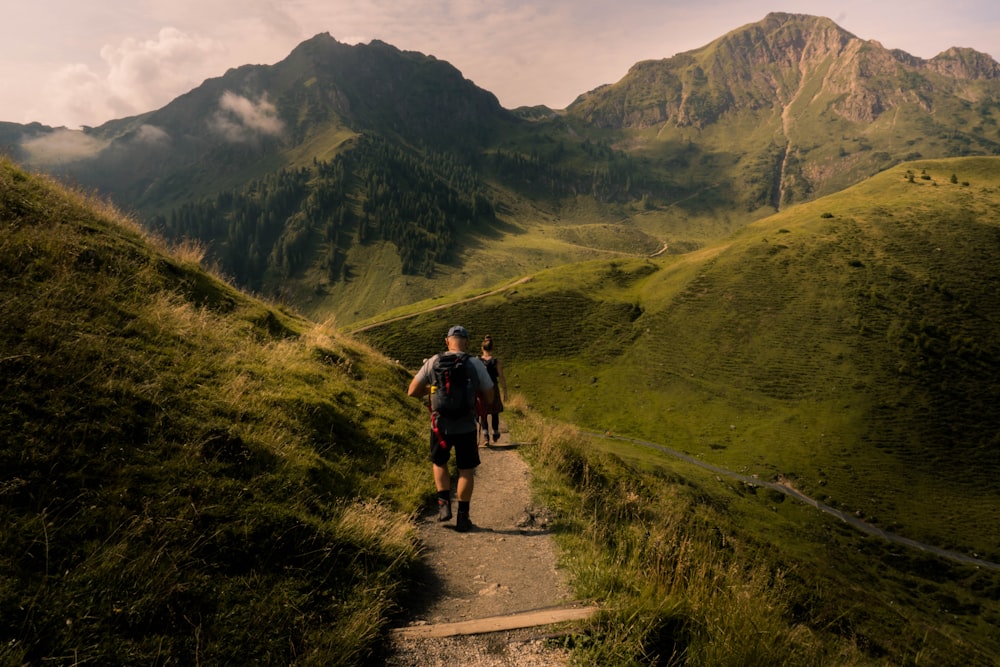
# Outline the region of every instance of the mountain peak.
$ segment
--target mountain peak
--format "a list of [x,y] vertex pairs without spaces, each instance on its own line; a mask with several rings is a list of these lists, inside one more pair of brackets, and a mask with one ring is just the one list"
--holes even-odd
[[927,63],[929,68],[943,74],[957,79],[978,80],[991,80],[1000,79],[1000,65],[991,56],[974,50],[970,48],[951,47],[936,56]]
[[[877,41],[860,39],[828,18],[772,11],[762,20],[736,29],[700,48],[681,53],[671,58],[637,63],[620,82],[582,95],[568,109],[601,127],[643,127],[665,123],[703,128],[714,123],[730,112],[744,110],[781,109],[792,103],[807,84],[816,92],[828,93],[823,97],[837,115],[852,122],[869,122],[888,110],[915,101],[907,81],[914,76],[934,78],[928,85],[950,88],[972,80],[1000,79],[1000,66],[989,56],[970,49],[951,48],[928,62],[898,50],[888,50]],[[928,99],[922,98],[915,102],[927,107]]]
[[442,146],[464,141],[484,132],[501,117],[508,117],[493,94],[478,87],[447,61],[414,51],[403,51],[388,43],[375,39],[366,44],[348,45],[338,42],[327,33],[321,33],[296,48],[288,58],[274,66],[281,83],[300,107],[325,120],[335,115],[355,131],[372,130],[395,133],[412,143]]
[[730,58],[747,65],[780,64],[797,65],[805,61],[821,60],[831,55],[840,56],[847,48],[848,44],[858,39],[828,18],[806,15],[774,12],[767,15],[762,21],[741,27],[719,38],[703,49],[720,57]]

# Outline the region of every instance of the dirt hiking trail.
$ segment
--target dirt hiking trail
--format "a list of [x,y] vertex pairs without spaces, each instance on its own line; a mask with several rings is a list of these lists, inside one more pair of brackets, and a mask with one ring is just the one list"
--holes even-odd
[[455,531],[455,520],[439,524],[435,507],[429,507],[417,520],[417,529],[425,554],[416,590],[404,601],[406,611],[391,634],[385,665],[407,667],[465,664],[473,667],[567,665],[569,652],[545,640],[564,631],[571,621],[589,616],[595,609],[574,602],[564,575],[557,567],[557,550],[550,533],[551,511],[535,505],[530,494],[531,472],[503,426],[499,443],[479,449],[482,462],[477,469],[470,513],[474,529],[466,534]]

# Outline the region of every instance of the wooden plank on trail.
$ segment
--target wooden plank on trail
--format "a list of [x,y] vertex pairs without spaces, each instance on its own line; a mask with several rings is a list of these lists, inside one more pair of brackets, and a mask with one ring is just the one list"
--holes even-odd
[[596,605],[586,607],[564,607],[544,609],[516,614],[449,623],[411,626],[392,630],[398,636],[411,639],[447,637],[461,635],[477,634],[533,627],[589,618],[597,611]]

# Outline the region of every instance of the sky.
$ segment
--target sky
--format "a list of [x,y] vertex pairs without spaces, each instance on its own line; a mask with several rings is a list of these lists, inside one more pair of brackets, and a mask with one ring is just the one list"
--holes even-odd
[[927,59],[953,46],[970,47],[1000,60],[1000,3],[995,0],[842,0],[838,2],[804,0],[348,0],[5,0],[0,13],[0,121],[80,128],[157,109],[206,80],[243,64],[273,64],[283,59],[298,44],[323,31],[345,44],[366,43],[376,38],[404,50],[418,51],[451,63],[477,85],[494,93],[505,108],[542,104],[558,109],[566,108],[579,94],[621,79],[636,61],[665,58],[705,45],[732,30],[761,20],[771,11],[825,16],[856,36]]

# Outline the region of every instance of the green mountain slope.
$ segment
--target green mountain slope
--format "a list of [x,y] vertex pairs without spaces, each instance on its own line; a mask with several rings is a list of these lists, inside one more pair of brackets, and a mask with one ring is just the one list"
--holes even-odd
[[412,366],[446,321],[460,319],[478,336],[489,332],[500,344],[514,382],[540,410],[592,429],[636,436],[691,453],[711,462],[768,479],[781,476],[808,493],[916,539],[1000,559],[1000,546],[983,526],[997,522],[998,471],[994,452],[1000,427],[996,378],[1000,361],[999,205],[1000,163],[994,158],[961,160],[911,163],[892,169],[846,191],[761,220],[723,243],[685,256],[638,260],[605,260],[554,269],[495,296],[371,328],[361,333],[386,353]]
[[[719,243],[685,255],[595,260],[547,270],[489,296],[384,324],[360,332],[407,366],[415,366],[454,320],[496,337],[511,387],[543,412],[611,435],[603,441],[580,438],[540,462],[544,474],[563,475],[587,513],[606,520],[582,527],[574,514],[561,520],[562,537],[608,559],[581,562],[584,589],[603,600],[621,593],[623,606],[596,625],[590,647],[621,646],[605,632],[638,635],[631,656],[669,655],[704,634],[715,652],[753,626],[764,639],[740,655],[765,655],[773,641],[811,656],[854,645],[850,664],[900,664],[924,656],[942,665],[990,664],[1000,653],[995,634],[999,585],[994,574],[885,544],[751,484],[738,484],[636,448],[616,435],[638,436],[752,477],[784,480],[814,497],[904,536],[997,562],[996,524],[996,416],[997,219],[1000,167],[992,157],[904,164],[842,193],[783,211]],[[393,598],[417,555],[404,517],[427,474],[418,452],[419,408],[401,394],[409,374],[364,347],[234,291],[177,255],[159,250],[111,213],[4,162],[0,247],[5,322],[2,488],[0,612],[5,662],[30,662],[77,651],[78,658],[128,663],[175,657],[177,661],[307,660],[356,665],[370,659]],[[676,562],[704,573],[723,565],[727,576],[682,590],[672,565],[670,535],[698,554]],[[657,594],[649,600],[617,576],[625,564]],[[716,595],[714,581],[745,603]],[[767,600],[777,605],[764,615],[752,611]]]
[[[596,256],[573,249],[616,251],[605,228],[643,240],[626,252],[645,256],[666,245],[672,253],[703,245],[785,205],[837,191],[904,159],[997,153],[1000,136],[995,116],[1000,100],[996,63],[983,55],[953,49],[927,62],[856,38],[825,18],[773,13],[760,22],[737,29],[702,48],[662,61],[639,63],[619,82],[582,96],[562,114],[513,117],[446,65],[417,54],[401,53],[384,44],[348,48],[321,36],[307,42],[276,67],[255,70],[251,99],[276,99],[276,115],[289,127],[301,123],[273,159],[246,163],[261,166],[280,162],[314,170],[313,159],[336,160],[350,151],[347,186],[339,200],[347,214],[334,249],[315,231],[297,269],[279,276],[285,296],[311,314],[351,322],[432,294],[454,294],[511,280],[523,272]],[[392,174],[389,180],[431,191],[443,180],[458,200],[488,202],[490,225],[468,224],[475,217],[437,205],[428,213],[397,205],[383,209],[397,224],[414,225],[411,233],[366,234],[365,207],[373,207],[366,174],[382,171]],[[195,227],[182,225],[170,234],[230,244],[230,253],[263,255],[254,276],[239,283],[276,294],[275,247],[250,246],[228,236],[199,236]],[[393,172],[347,137],[358,132],[432,168],[419,178]],[[302,239],[295,215],[275,211],[275,223]],[[435,120],[447,117],[451,143],[436,132]],[[407,80],[384,93],[382,80]],[[426,252],[432,238],[446,251]],[[215,103],[219,90],[202,100]],[[512,233],[522,243],[511,249]],[[230,276],[240,273],[223,262]]]
[[[177,204],[212,195],[286,167],[294,167],[337,155],[343,142],[360,132],[371,132],[397,143],[435,150],[473,151],[512,118],[489,92],[479,89],[448,63],[414,52],[404,52],[379,41],[353,46],[341,44],[325,33],[304,42],[276,65],[246,65],[209,80],[157,110],[133,117],[113,120],[84,132],[94,152],[63,164],[41,162],[56,171],[70,175],[76,182],[114,195],[116,201],[149,215],[168,212]],[[53,145],[59,142],[60,131],[53,131]]]
[[[701,247],[783,207],[838,191],[905,159],[997,154],[1000,149],[1000,65],[984,54],[953,48],[928,61],[855,37],[826,18],[776,12],[699,48],[664,60],[637,63],[619,82],[584,94],[565,111],[506,110],[448,63],[382,43],[348,46],[319,34],[273,66],[244,66],[210,80],[161,109],[76,133],[29,126],[12,154],[47,160],[47,169],[108,194],[173,239],[196,238],[208,245],[208,257],[243,287],[287,300],[315,318],[351,323],[435,294],[457,295],[510,281],[526,272],[611,254],[649,255],[663,248],[678,253]],[[260,194],[290,173],[303,180],[291,196],[276,198]],[[52,162],[63,141],[75,151],[70,162]],[[0,139],[16,136],[12,127],[0,127]],[[248,227],[246,207],[259,209]]]
[[404,397],[407,374],[364,347],[244,295],[200,270],[193,254],[178,255],[158,248],[115,210],[25,172],[5,160],[0,163],[0,368],[3,373],[0,457],[0,663],[37,664],[53,660],[113,664],[268,662],[286,664],[305,659],[324,664],[361,664],[370,657],[417,550],[406,518],[421,500],[415,491],[427,473],[418,449],[419,406]]
[[567,110],[571,119],[613,131],[629,142],[631,152],[695,169],[704,184],[724,183],[733,190],[732,205],[743,208],[778,207],[837,191],[904,159],[997,153],[1000,143],[996,122],[1000,93],[1000,66],[986,55],[953,48],[928,61],[855,37],[827,18],[774,12],[761,21],[736,29],[703,47],[663,60],[637,63],[621,81],[580,96]]
[[[899,547],[868,536],[769,490],[758,490],[752,479],[787,484],[821,502],[898,536],[1000,564],[1000,545],[992,528],[1000,519],[1000,472],[995,454],[1000,426],[1000,326],[1000,159],[968,158],[902,164],[835,195],[793,207],[749,226],[725,241],[679,257],[601,260],[540,272],[493,295],[377,323],[356,333],[406,365],[415,365],[449,322],[463,322],[476,338],[491,333],[513,391],[524,394],[535,410],[606,437],[576,438],[566,451],[538,464],[558,468],[593,511],[598,552],[631,564],[641,578],[658,567],[638,555],[656,549],[635,535],[661,534],[639,505],[633,518],[627,498],[652,492],[652,498],[694,495],[711,530],[755,542],[804,602],[801,619],[858,639],[893,665],[923,653],[941,664],[990,664],[1000,653],[991,626],[998,618],[996,573],[942,561],[912,547]],[[626,437],[659,444],[743,476],[739,484],[654,451],[639,452]],[[627,515],[618,533],[598,519],[615,510]],[[718,548],[726,553],[732,542],[720,536]]]

